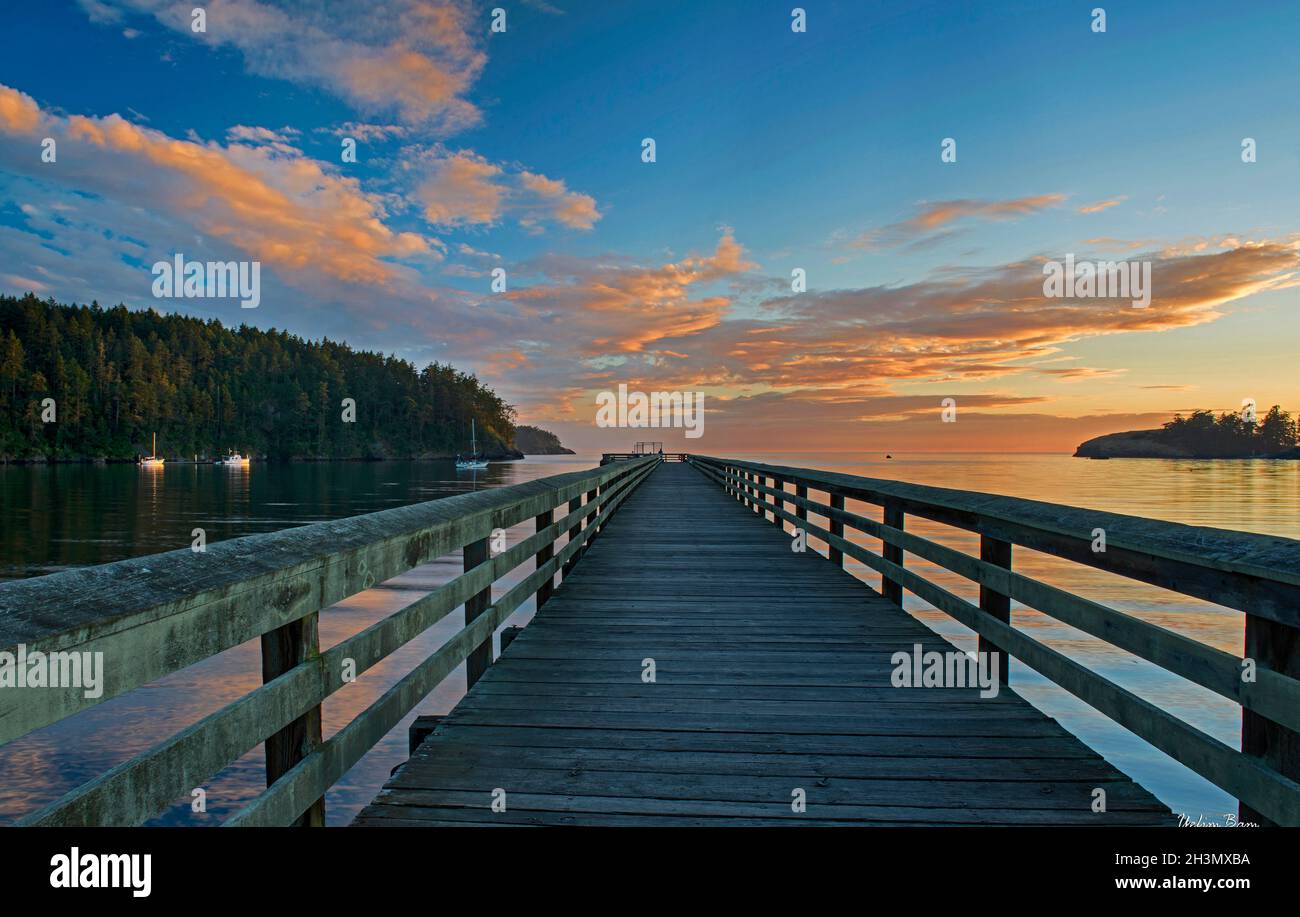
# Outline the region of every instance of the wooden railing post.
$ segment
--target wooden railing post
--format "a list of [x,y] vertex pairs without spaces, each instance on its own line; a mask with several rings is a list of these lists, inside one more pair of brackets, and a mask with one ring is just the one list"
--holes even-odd
[[[903,529],[905,524],[905,514],[901,507],[896,504],[884,504],[883,524],[898,529]],[[897,605],[902,606],[902,584],[882,574],[882,596]],[[884,559],[899,565],[903,565],[904,561],[903,551],[901,547],[885,543],[882,552]]]
[[[830,546],[828,555],[831,562],[839,566],[843,567],[843,551],[837,548]],[[833,535],[844,537],[844,523],[833,518],[830,522],[830,530]],[[830,506],[834,509],[843,510],[845,503],[843,495],[829,494]]]
[[[1300,780],[1300,733],[1277,723],[1243,706],[1241,752],[1260,759],[1271,769],[1293,780]],[[1246,612],[1245,622],[1244,658],[1253,660],[1256,666],[1270,669],[1293,678],[1300,678],[1300,630]],[[1277,824],[1244,803],[1239,803],[1239,821],[1268,827]]]
[[[554,577],[553,575],[538,588],[536,595],[536,610],[540,610],[553,593],[554,585]],[[540,548],[535,556],[536,569],[540,570],[554,556],[554,542],[552,541]],[[553,510],[549,510],[535,517],[535,531],[540,532],[552,524],[554,520]]]
[[[795,516],[805,523],[808,517],[808,511],[805,505],[796,505]],[[795,497],[807,499],[808,490],[806,486],[801,484],[796,483],[795,488]],[[806,524],[804,527],[806,533]]]
[[[491,662],[492,654],[492,636],[489,635],[486,640],[472,651],[466,660],[467,688],[471,688],[486,671]],[[483,538],[465,545],[463,552],[463,569],[467,572],[489,560],[489,538]],[[468,599],[465,603],[465,622],[467,626],[488,609],[491,604],[492,590],[491,585]]]
[[[262,635],[261,642],[263,684],[267,683],[319,654],[318,613],[314,612]],[[321,709],[319,704],[265,740],[266,783],[269,787],[320,745],[322,740]],[[294,823],[294,827],[324,827],[325,821],[323,797],[314,801]]]
[[[980,559],[991,564],[1010,570],[1012,565],[1012,543],[981,534],[980,547]],[[1010,624],[1010,597],[995,591],[981,584],[979,591],[979,605],[982,611],[1005,623]],[[978,641],[978,653],[999,654],[998,664],[999,678],[1001,684],[1009,683],[1009,667],[1010,657],[991,641],[981,635]]]
[[[598,488],[594,488],[586,492],[585,499],[585,505],[590,505],[594,503],[598,495]],[[595,510],[583,518],[583,526],[584,530],[589,528],[595,524]],[[595,538],[595,533],[592,534],[576,554],[575,557],[580,558],[587,550],[591,543],[591,539]]]
[[[564,564],[562,568],[562,577],[567,579],[577,562],[578,554],[576,551]],[[582,505],[582,498],[579,496],[572,499],[568,502],[568,511],[570,515],[580,509]],[[575,541],[581,533],[581,520],[568,530],[568,538],[570,542]]]

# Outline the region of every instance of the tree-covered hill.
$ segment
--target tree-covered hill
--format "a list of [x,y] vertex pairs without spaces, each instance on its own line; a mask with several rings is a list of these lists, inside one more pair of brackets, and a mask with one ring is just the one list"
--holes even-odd
[[[241,326],[233,331],[216,321],[116,307],[66,306],[28,296],[0,296],[0,459],[129,459],[149,451],[151,434],[157,432],[159,453],[168,457],[217,456],[231,450],[272,458],[401,458],[445,456],[468,450],[471,417],[476,421],[481,450],[496,457],[512,455],[515,411],[474,377],[436,363],[421,370],[397,357],[358,351],[332,341],[311,342],[285,332]],[[345,421],[344,398],[355,400],[354,422]],[[46,422],[50,409],[44,399],[54,399],[54,422]]]
[[1089,440],[1078,447],[1075,456],[1093,458],[1158,457],[1171,458],[1300,458],[1297,440],[1300,436],[1300,426],[1290,413],[1275,405],[1261,417],[1250,420],[1237,413],[1223,412],[1217,416],[1210,410],[1196,410],[1186,417],[1179,415],[1156,430],[1144,430],[1110,434]]
[[520,425],[516,427],[515,446],[526,455],[575,454],[573,450],[564,447],[558,437],[552,432],[532,426]]

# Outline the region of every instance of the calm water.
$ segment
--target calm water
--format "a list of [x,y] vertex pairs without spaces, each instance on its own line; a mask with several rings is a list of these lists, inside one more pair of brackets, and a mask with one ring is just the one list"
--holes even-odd
[[[26,577],[189,546],[193,528],[204,528],[210,542],[533,479],[595,464],[595,456],[553,456],[496,465],[471,477],[446,463],[350,463],[252,467],[246,470],[180,465],[149,473],[130,466],[0,467],[0,578]],[[1031,498],[1175,521],[1300,538],[1300,463],[1256,461],[1081,460],[1059,455],[899,455],[887,462],[882,456],[780,454],[745,458]],[[0,748],[0,823],[32,810],[260,685],[259,652],[254,641]],[[1015,689],[1178,811],[1209,819],[1237,809],[1234,800],[1021,665],[1013,663],[1011,677]],[[1239,742],[1239,708],[1216,695],[1025,608],[1013,610],[1018,627],[1232,746]],[[1016,548],[1016,569],[1230,652],[1241,652],[1242,614]],[[447,712],[465,691],[463,669],[449,677],[330,791],[326,808],[330,824],[346,824],[406,756],[406,727],[416,714]],[[367,627],[460,572],[457,554],[411,572],[326,610],[320,624],[323,649]],[[453,614],[329,699],[324,706],[324,732],[331,735],[461,627],[461,615]],[[260,748],[205,784],[209,811],[196,815],[182,799],[158,823],[214,825],[249,801],[265,784]],[[907,609],[964,648],[974,650],[974,636],[946,616],[907,596]],[[977,554],[977,538],[914,519],[909,529]],[[974,600],[978,589],[944,571],[909,557],[909,562],[949,590]],[[851,570],[878,587],[878,574],[860,567]],[[534,609],[526,604],[510,623],[525,623]],[[529,571],[523,569],[497,586],[501,592]],[[531,533],[530,524],[510,532],[512,542]]]

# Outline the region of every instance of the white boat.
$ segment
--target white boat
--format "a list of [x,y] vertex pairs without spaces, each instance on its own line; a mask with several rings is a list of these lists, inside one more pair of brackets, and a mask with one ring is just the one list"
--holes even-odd
[[151,455],[141,459],[139,464],[143,467],[161,467],[164,463],[164,458],[158,456],[156,452],[156,432],[153,434]]
[[488,460],[479,456],[477,450],[475,420],[471,418],[471,454],[467,457],[457,456],[455,463],[457,470],[470,470],[485,469],[489,464]]
[[250,464],[250,458],[241,455],[235,452],[231,452],[226,458],[217,460],[214,464],[220,465],[237,466],[244,466]]

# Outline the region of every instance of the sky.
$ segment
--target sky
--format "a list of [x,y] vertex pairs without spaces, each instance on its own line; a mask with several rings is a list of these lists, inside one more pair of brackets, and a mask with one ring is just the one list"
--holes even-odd
[[[701,453],[796,451],[1068,451],[1095,434],[1151,427],[1190,409],[1239,410],[1244,399],[1299,411],[1300,77],[1294,54],[1300,3],[1130,2],[1104,4],[1104,32],[1091,2],[804,1],[801,31],[791,2],[696,0],[692,2],[236,0],[55,0],[0,9],[0,292],[147,308],[278,329],[472,371],[518,408],[519,420],[553,430],[571,448],[623,451],[642,438]],[[262,292],[255,310],[232,298],[157,298],[152,265],[180,254],[190,261],[259,261]],[[598,397],[619,390],[702,394],[703,433],[597,427]],[[1066,260],[1150,264],[1150,305],[1135,308],[1131,297],[1046,296],[1043,265]]]

